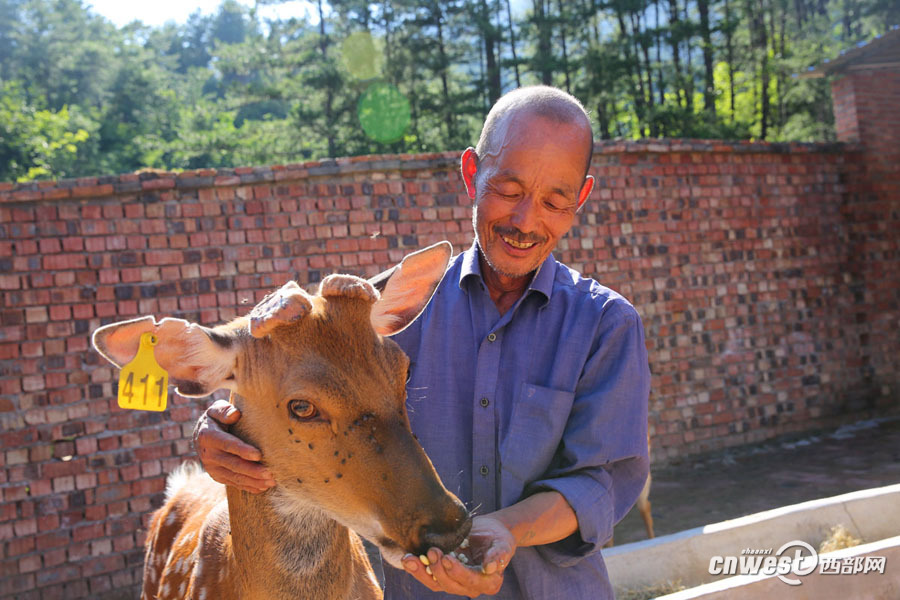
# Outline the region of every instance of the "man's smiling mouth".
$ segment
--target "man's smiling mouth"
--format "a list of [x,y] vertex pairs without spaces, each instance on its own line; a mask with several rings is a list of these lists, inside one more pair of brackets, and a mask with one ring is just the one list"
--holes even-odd
[[520,249],[528,249],[536,245],[536,242],[520,242],[507,237],[500,235],[501,239],[512,247]]

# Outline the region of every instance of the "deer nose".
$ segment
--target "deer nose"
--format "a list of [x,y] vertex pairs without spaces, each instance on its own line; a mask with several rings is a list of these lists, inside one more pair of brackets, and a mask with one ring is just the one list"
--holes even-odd
[[472,525],[471,519],[463,504],[454,498],[451,506],[444,511],[444,515],[432,518],[427,522],[421,525],[419,529],[419,542],[417,550],[417,554],[425,554],[430,547],[439,548],[442,552],[447,553],[456,549],[468,535]]

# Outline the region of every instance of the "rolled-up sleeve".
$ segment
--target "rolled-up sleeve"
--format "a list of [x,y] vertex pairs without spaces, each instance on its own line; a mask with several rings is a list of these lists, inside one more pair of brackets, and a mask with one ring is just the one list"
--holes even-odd
[[600,549],[612,535],[614,525],[626,515],[638,498],[649,472],[647,437],[647,408],[650,384],[650,375],[642,325],[639,315],[627,302],[621,301],[607,308],[598,323],[596,348],[586,363],[575,392],[575,397],[559,450],[552,466],[542,478],[529,484],[524,491],[526,496],[544,490],[555,490],[563,496],[576,514],[579,529],[566,539],[536,548],[543,558],[560,566],[569,566]]

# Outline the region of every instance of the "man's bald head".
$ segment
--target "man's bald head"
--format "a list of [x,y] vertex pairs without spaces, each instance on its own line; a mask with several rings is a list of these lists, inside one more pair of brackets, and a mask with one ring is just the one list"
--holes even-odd
[[582,104],[573,96],[557,88],[546,86],[530,86],[517,89],[507,93],[498,100],[491,109],[486,119],[475,149],[479,160],[496,151],[494,147],[495,134],[507,118],[525,114],[537,116],[563,124],[583,125],[586,132],[585,151],[586,155],[585,174],[586,176],[591,164],[593,148],[590,119]]

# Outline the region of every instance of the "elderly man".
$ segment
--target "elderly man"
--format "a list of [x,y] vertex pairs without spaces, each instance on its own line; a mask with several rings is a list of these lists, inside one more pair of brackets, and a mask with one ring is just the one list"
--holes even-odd
[[[477,146],[463,151],[460,166],[468,195],[474,202],[475,244],[453,260],[430,305],[412,326],[394,338],[412,359],[407,402],[412,427],[448,489],[456,493],[475,514],[470,539],[482,558],[483,570],[473,569],[435,548],[428,552],[431,576],[416,556],[403,560],[406,573],[387,568],[385,598],[447,598],[446,593],[471,597],[484,594],[502,598],[594,600],[614,597],[599,549],[637,498],[649,471],[646,438],[649,372],[640,317],[622,296],[554,260],[551,252],[589,196],[595,181],[588,173],[593,145],[589,118],[578,101],[558,89],[540,86],[520,89],[503,96],[489,112]],[[203,464],[215,479],[254,492],[272,486],[257,451],[223,432],[217,424],[237,421],[237,410],[219,401],[199,423],[197,442]]]

